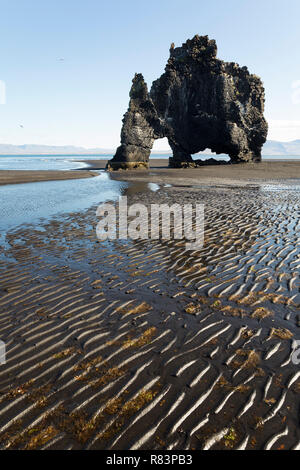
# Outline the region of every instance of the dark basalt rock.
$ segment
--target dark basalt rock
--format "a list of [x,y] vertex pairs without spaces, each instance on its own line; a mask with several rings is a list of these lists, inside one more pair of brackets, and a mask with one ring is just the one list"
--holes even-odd
[[224,153],[229,155],[232,163],[247,162],[256,162],[261,160],[261,148],[266,140],[268,127],[263,115],[264,107],[264,89],[260,78],[250,73],[246,67],[241,67],[235,63],[226,63],[216,58],[217,48],[215,41],[205,36],[197,36],[177,48],[171,45],[170,56],[163,75],[153,83],[149,94],[142,75],[136,73],[130,92],[130,101],[128,110],[124,116],[121,134],[121,144],[112,160],[108,164],[108,169],[147,168],[151,149],[155,139],[167,137],[174,156],[168,161],[171,167],[182,167],[204,165],[201,161],[193,161],[191,155],[209,148],[218,154]]

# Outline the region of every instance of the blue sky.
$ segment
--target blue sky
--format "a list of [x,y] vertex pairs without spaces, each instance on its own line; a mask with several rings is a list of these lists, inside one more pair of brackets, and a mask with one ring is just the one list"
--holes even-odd
[[[178,46],[196,34],[208,36],[217,40],[219,58],[248,66],[250,71],[262,77],[266,90],[266,116],[270,124],[269,139],[285,140],[300,139],[300,59],[299,55],[300,33],[300,0],[192,0],[153,0],[149,2],[130,0],[123,1],[117,0],[0,0],[0,80],[6,83],[6,104],[0,104],[0,143],[25,144],[76,145],[87,147],[112,148],[118,146],[122,116],[128,107],[128,93],[134,72],[142,72],[148,85],[162,74],[168,55],[171,42]],[[165,148],[164,141],[157,141],[156,148]]]

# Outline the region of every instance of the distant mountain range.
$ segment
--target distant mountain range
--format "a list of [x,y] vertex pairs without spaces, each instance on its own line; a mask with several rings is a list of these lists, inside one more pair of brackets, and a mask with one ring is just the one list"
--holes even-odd
[[271,155],[288,156],[300,156],[300,140],[296,140],[288,142],[282,142],[270,140],[268,140],[264,145],[262,153],[265,156]]
[[[22,145],[0,144],[0,155],[110,155],[114,153],[116,149],[94,148],[88,148],[72,146],[61,146],[39,145]],[[265,156],[269,156],[273,155],[286,157],[291,156],[300,156],[300,140],[296,140],[289,142],[283,142],[268,140],[264,145],[262,153]],[[168,154],[171,152],[167,150],[158,151],[153,151],[153,154]],[[207,150],[199,153],[211,155],[211,151]]]
[[88,149],[83,147],[67,146],[61,146],[39,145],[30,144],[22,145],[0,144],[0,155],[81,155],[110,154],[115,152],[111,149],[106,149],[98,148]]

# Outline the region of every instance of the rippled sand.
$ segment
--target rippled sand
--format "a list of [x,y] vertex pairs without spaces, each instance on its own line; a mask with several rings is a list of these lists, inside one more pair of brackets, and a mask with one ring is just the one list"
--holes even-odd
[[299,233],[300,191],[295,188],[243,189],[209,188],[196,190],[161,186],[157,192],[128,192],[128,202],[197,202],[205,204],[205,245],[199,252],[184,251],[184,241],[123,241],[99,242],[95,234],[95,207],[85,213],[76,213],[53,219],[39,227],[27,226],[8,233],[1,254],[0,332],[8,351],[7,364],[0,367],[0,444],[2,448],[91,449],[285,449],[298,448],[300,444],[298,413],[300,401],[300,368],[291,361],[300,326],[300,301],[299,284],[300,250]]

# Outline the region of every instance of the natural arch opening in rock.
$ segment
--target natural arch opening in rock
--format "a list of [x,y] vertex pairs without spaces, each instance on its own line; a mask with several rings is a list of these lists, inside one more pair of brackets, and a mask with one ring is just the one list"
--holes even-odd
[[151,168],[167,168],[169,165],[169,159],[172,155],[172,151],[169,145],[167,137],[163,137],[155,140],[150,154],[149,163]]
[[161,137],[163,138],[159,138],[154,141],[153,146],[151,150],[150,158],[156,157],[158,155],[171,155],[172,153],[172,151],[169,145],[167,137]]
[[197,166],[214,165],[230,164],[232,162],[231,161],[230,157],[226,154],[217,154],[209,149],[205,149],[204,151],[200,153],[196,153],[192,155],[193,162],[197,164]]

